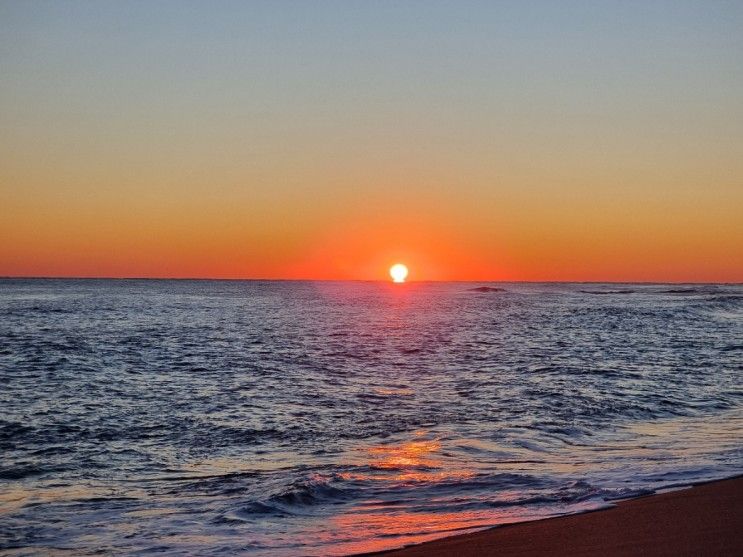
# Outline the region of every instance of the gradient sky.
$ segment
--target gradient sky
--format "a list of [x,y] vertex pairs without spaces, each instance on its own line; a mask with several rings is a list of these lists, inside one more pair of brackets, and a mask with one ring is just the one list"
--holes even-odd
[[87,2],[0,0],[0,276],[119,276],[269,278],[385,278],[388,265],[400,259],[411,267],[411,279],[543,280],[743,281],[743,1],[544,2]]

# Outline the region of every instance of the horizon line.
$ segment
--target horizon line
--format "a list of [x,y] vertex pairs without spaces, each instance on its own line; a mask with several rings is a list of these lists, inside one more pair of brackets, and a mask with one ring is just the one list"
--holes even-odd
[[[135,276],[131,277],[123,276],[69,276],[49,275],[27,276],[0,275],[0,280],[133,280],[142,281],[146,280],[159,281],[220,281],[243,282],[369,282],[392,283],[389,279],[329,279],[307,278],[255,278],[245,277],[241,278],[227,277],[159,277]],[[405,283],[512,283],[535,284],[640,284],[651,285],[674,284],[709,285],[743,285],[743,281],[704,281],[620,280],[522,280],[488,279],[416,280],[405,280]]]

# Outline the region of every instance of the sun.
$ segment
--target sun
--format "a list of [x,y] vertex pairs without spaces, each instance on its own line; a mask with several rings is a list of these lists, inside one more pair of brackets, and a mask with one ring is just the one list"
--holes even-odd
[[405,265],[400,263],[396,263],[390,267],[389,272],[392,278],[393,282],[398,283],[404,283],[408,274],[408,269]]

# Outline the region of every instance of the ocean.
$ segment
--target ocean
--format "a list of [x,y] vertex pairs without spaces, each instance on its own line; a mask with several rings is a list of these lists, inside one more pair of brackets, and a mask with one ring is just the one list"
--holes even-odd
[[258,281],[4,279],[0,281],[0,550],[10,554],[245,555],[267,556],[338,555],[389,548],[484,527],[605,507],[620,499],[743,473],[743,285],[314,282]]

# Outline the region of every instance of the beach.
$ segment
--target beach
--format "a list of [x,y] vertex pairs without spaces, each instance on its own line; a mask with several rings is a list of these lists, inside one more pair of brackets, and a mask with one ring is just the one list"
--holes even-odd
[[367,554],[394,557],[431,557],[453,555],[460,557],[487,555],[512,556],[541,555],[592,555],[615,556],[635,555],[660,556],[699,555],[740,555],[743,547],[743,476],[683,489],[619,502],[616,507],[604,510],[504,526],[478,532],[445,538],[397,550]]

